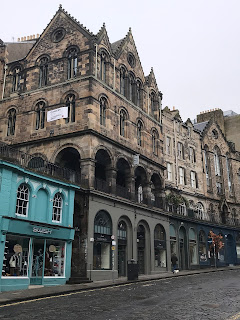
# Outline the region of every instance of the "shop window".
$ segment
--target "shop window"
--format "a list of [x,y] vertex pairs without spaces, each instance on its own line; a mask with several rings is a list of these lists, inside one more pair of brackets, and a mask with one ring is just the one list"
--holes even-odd
[[237,259],[240,259],[240,232],[236,237],[236,245]]
[[205,232],[201,230],[199,233],[199,256],[200,262],[206,262],[207,260],[207,256],[206,241],[206,237]]
[[155,228],[154,233],[154,241],[155,259],[155,267],[156,271],[159,267],[162,268],[166,268],[167,264],[166,253],[166,240],[165,231],[162,225],[158,224]]
[[18,188],[17,193],[16,214],[17,215],[27,217],[28,213],[29,201],[29,189],[25,184],[21,184]]
[[66,106],[68,109],[68,116],[65,120],[66,123],[73,122],[75,122],[75,95],[71,94],[67,96],[66,101]]
[[170,224],[170,243],[171,255],[175,253],[176,255],[177,251],[177,245],[176,230],[174,226],[175,225]]
[[13,108],[8,111],[8,121],[7,136],[10,136],[15,134],[15,130],[16,116],[16,109]]
[[101,98],[100,101],[100,124],[104,126],[106,125],[106,108],[107,102],[105,98]]
[[196,233],[194,229],[192,228],[190,228],[189,231],[189,242],[190,258],[190,264],[192,265],[196,265],[197,263],[197,248]]
[[62,220],[62,213],[63,201],[62,197],[60,193],[58,193],[54,196],[53,203],[53,207],[52,218],[52,222],[59,222],[59,224]]
[[111,219],[109,215],[106,211],[99,211],[96,216],[94,222],[94,237],[93,260],[93,267],[95,270],[99,270],[110,269],[111,267],[111,243],[112,227],[112,223]]
[[47,240],[46,243],[45,259],[44,276],[47,277],[64,277],[65,273],[65,242],[61,241],[53,240]]
[[18,235],[11,235],[7,234],[6,237],[4,253],[3,265],[2,272],[2,276],[9,277],[28,277],[29,254],[29,238],[25,237],[22,237]]
[[70,79],[76,77],[77,73],[77,50],[76,48],[72,48],[68,50],[67,58],[68,60],[68,69],[67,78]]
[[45,113],[46,115],[45,108],[45,103],[42,101],[41,101],[37,103],[36,110],[36,130],[41,129],[43,129],[45,125]]

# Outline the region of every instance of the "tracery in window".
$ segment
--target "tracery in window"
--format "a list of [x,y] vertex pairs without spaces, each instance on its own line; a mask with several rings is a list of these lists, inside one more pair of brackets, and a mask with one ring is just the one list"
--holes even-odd
[[68,50],[67,59],[68,57],[68,72],[67,76],[69,80],[70,79],[76,77],[77,73],[77,50],[76,48],[72,48]]
[[61,222],[62,220],[62,213],[63,201],[62,197],[60,193],[56,193],[53,200],[53,205],[52,218],[52,222]]
[[15,130],[16,116],[16,110],[13,108],[11,108],[8,112],[8,125],[7,134],[8,136],[13,135],[15,134]]
[[66,99],[66,105],[68,108],[68,116],[65,120],[66,123],[73,122],[75,122],[75,95],[73,94],[69,94]]
[[45,125],[45,103],[42,101],[41,101],[37,103],[36,110],[36,130],[41,129],[43,129]]
[[26,216],[28,215],[29,199],[29,189],[25,184],[21,184],[18,188],[17,193],[16,214],[17,215]]

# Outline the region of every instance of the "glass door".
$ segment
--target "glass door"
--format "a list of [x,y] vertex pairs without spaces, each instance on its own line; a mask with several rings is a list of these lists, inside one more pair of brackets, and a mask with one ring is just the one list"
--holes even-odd
[[43,276],[44,262],[44,250],[45,240],[39,239],[33,239],[32,246],[32,265],[30,283],[32,285],[41,285],[42,283]]

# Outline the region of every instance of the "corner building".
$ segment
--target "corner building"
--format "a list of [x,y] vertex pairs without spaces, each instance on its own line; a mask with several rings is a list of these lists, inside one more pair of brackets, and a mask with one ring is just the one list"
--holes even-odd
[[[164,169],[161,112],[162,95],[157,86],[153,70],[145,77],[132,34],[130,29],[125,38],[111,44],[104,25],[95,36],[60,7],[40,37],[36,40],[23,41],[15,44],[20,48],[28,46],[27,54],[23,49],[13,50],[10,44],[1,44],[1,60],[0,89],[3,97],[0,103],[0,125],[2,141],[34,156],[37,161],[47,161],[74,170],[76,174],[70,178],[81,185],[84,190],[77,193],[75,200],[74,227],[76,232],[73,244],[72,267],[72,276],[76,281],[87,276],[93,280],[102,279],[111,279],[118,276],[126,276],[127,260],[134,259],[138,261],[140,274],[147,274],[161,272],[170,269],[170,264],[169,229],[168,215],[163,211],[164,195]],[[52,111],[62,107],[67,107],[67,115],[62,119],[47,122],[47,115]],[[16,52],[23,55],[16,58]]]

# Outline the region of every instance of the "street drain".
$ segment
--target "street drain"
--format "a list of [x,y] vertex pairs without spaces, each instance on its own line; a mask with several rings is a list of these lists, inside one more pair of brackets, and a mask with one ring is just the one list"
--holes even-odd
[[218,308],[221,306],[218,304],[202,304],[202,306],[210,308]]

